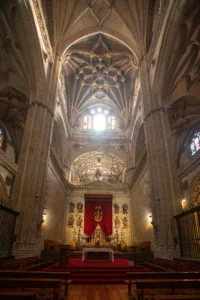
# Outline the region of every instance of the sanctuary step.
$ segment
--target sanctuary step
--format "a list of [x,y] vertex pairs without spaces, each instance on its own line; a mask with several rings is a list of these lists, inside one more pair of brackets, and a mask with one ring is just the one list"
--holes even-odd
[[141,266],[128,266],[128,260],[124,259],[115,258],[114,263],[111,262],[107,263],[103,262],[95,263],[87,263],[82,262],[81,258],[71,258],[68,265],[64,265],[56,264],[44,269],[45,271],[54,272],[62,272],[66,271],[71,273],[71,278],[72,284],[89,284],[93,283],[97,284],[101,284],[105,283],[110,284],[117,284],[124,283],[126,277],[126,273],[135,271],[137,272],[150,271],[150,270]]

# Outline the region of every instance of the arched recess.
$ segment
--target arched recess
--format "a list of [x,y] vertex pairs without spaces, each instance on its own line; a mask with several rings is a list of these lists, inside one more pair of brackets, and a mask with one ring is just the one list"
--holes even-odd
[[[15,89],[21,93],[27,96],[27,98],[33,97],[31,101],[39,98],[42,93],[43,95],[44,85],[38,83],[44,82],[45,76],[45,60],[40,38],[37,29],[37,25],[33,13],[31,10],[30,5],[22,1],[17,5],[12,2],[7,2],[2,12],[0,18],[1,23],[0,36],[2,35],[2,41],[7,37],[7,40],[3,41],[9,46],[9,52],[5,43],[2,53],[2,68],[6,66],[5,74],[6,81],[1,81],[1,86],[5,87],[6,85]],[[6,61],[6,64],[3,62]]]
[[0,204],[4,205],[5,206],[7,205],[8,201],[8,195],[6,185],[2,176],[0,174]]
[[81,155],[74,160],[71,165],[70,170],[70,182],[75,185],[87,185],[93,183],[100,182],[105,184],[114,185],[123,185],[125,182],[125,177],[126,167],[124,162],[120,158],[115,155],[111,153],[102,152],[98,151],[92,151],[94,152],[89,152]]
[[139,129],[138,134],[136,140],[135,157],[135,164],[138,165],[139,165],[140,162],[143,156],[145,155],[146,151],[145,133],[144,129],[144,125],[142,125]]
[[132,143],[131,152],[133,164],[135,167],[139,164],[139,162],[146,152],[146,146],[145,137],[144,124],[141,118],[142,117],[139,117],[136,123],[132,137]]
[[57,158],[61,164],[62,165],[64,164],[65,156],[65,151],[67,147],[66,145],[67,141],[67,136],[63,121],[61,117],[57,115],[55,122],[54,121],[53,132],[52,137],[51,146],[56,155]]
[[[199,23],[198,20],[200,11],[200,7],[195,0],[189,2],[187,1],[177,2],[171,1],[170,9],[170,13],[167,18],[166,26],[163,32],[163,36],[158,53],[156,53],[151,65],[151,68],[155,74],[153,84],[153,93],[159,97],[159,104],[166,109],[173,104],[175,100],[189,94],[197,98],[199,94],[198,80],[199,76],[199,63],[198,48],[197,44],[199,43],[198,30]],[[158,95],[158,87],[161,92]],[[170,25],[173,19],[173,26]],[[164,73],[164,76],[159,75]],[[152,70],[149,73],[152,74]]]

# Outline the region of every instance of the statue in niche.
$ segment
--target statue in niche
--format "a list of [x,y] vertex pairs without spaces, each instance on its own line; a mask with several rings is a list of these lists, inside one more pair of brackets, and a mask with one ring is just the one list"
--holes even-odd
[[72,214],[69,216],[68,223],[68,227],[69,227],[73,228],[74,222],[74,216]]
[[115,227],[117,230],[120,226],[120,218],[119,220],[118,216],[116,216],[114,221],[115,225]]
[[69,213],[74,213],[74,208],[75,206],[73,202],[70,202],[69,205]]
[[123,223],[123,228],[126,229],[128,228],[128,224],[127,217],[124,217],[122,221]]
[[94,215],[94,219],[97,223],[98,222],[102,221],[103,215],[101,208],[101,206],[96,206],[95,208]]
[[82,225],[82,220],[83,222],[81,215],[79,215],[76,221],[76,223],[77,227],[81,227]]
[[114,212],[115,214],[119,214],[119,206],[116,202],[113,206],[114,206]]
[[77,209],[78,213],[82,213],[83,211],[83,204],[80,202],[78,202],[77,205]]
[[125,202],[122,206],[123,214],[127,214],[128,212],[128,206]]

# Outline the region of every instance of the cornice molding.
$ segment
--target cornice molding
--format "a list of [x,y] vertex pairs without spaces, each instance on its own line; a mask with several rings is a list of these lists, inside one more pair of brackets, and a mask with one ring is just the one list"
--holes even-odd
[[37,19],[40,30],[40,31],[47,56],[48,56],[49,60],[52,60],[52,49],[50,40],[46,24],[45,19],[42,8],[40,0],[30,0],[30,2],[31,6],[34,11],[36,18]]

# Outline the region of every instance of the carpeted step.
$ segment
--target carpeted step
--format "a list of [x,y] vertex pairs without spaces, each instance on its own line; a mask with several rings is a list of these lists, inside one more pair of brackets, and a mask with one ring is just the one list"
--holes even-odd
[[85,279],[81,280],[77,279],[73,279],[75,280],[72,280],[72,284],[92,284],[90,283],[95,284],[120,284],[124,283],[124,279]]

